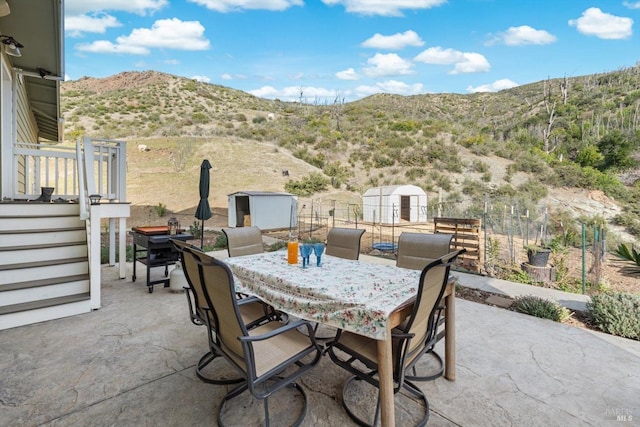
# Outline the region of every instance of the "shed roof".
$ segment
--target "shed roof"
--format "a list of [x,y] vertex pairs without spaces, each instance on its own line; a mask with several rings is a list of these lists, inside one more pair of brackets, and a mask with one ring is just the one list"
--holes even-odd
[[239,195],[258,196],[294,196],[293,194],[284,192],[279,192],[257,191],[238,191],[240,192],[235,192],[228,195],[229,196]]
[[393,194],[406,195],[426,195],[423,189],[417,186],[413,185],[392,185],[388,186],[374,187],[367,190],[363,195],[363,197],[375,197],[380,195],[385,196]]

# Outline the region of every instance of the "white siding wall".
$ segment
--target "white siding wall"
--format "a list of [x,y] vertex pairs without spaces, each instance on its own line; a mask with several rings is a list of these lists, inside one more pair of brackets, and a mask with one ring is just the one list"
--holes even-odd
[[[37,142],[37,128],[35,118],[29,108],[28,101],[28,97],[25,85],[21,83],[20,79],[15,79],[16,107],[16,140],[22,142]],[[16,194],[34,193],[36,189],[27,189],[26,186],[24,158],[18,158],[17,181],[17,187],[15,190]],[[33,165],[29,165],[30,170],[33,171]]]

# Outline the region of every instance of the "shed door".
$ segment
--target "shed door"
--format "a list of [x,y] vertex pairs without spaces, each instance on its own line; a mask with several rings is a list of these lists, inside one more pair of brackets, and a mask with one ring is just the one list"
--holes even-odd
[[400,219],[403,220],[410,221],[410,196],[401,196],[400,203],[401,204]]
[[244,226],[245,220],[245,215],[250,215],[249,200],[249,196],[235,196],[236,206],[236,227],[240,227]]

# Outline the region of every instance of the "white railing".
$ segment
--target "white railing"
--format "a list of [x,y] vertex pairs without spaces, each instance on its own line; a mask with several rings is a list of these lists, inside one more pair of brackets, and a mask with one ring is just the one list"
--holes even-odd
[[111,202],[126,202],[126,142],[101,139],[85,138],[74,147],[55,145],[48,145],[20,142],[14,145],[14,192],[13,199],[34,199],[40,196],[42,187],[54,187],[53,198],[72,200],[77,199],[81,207],[81,216],[86,218],[88,214],[89,195],[97,195]]
[[79,166],[78,173],[80,185],[79,193],[83,197],[79,197],[81,217],[88,216],[89,196],[96,195],[111,202],[126,202],[126,142],[98,139],[84,138],[82,142],[78,142],[76,149],[78,158],[85,159]]

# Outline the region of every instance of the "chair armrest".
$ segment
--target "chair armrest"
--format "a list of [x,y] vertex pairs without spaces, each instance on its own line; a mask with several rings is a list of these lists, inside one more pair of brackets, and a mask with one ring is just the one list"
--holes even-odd
[[307,327],[310,332],[310,337],[313,343],[315,340],[315,336],[313,332],[313,328],[309,322],[301,319],[295,322],[291,322],[276,329],[266,333],[258,335],[252,336],[244,336],[238,337],[241,342],[251,342],[265,340],[281,334],[293,329],[297,329],[299,327],[303,325],[307,326]]

